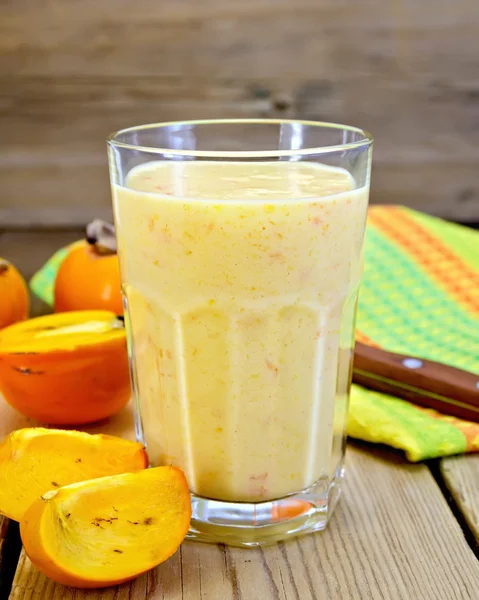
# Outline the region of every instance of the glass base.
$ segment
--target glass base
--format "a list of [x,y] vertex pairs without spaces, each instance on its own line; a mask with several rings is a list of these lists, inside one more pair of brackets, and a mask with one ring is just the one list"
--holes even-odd
[[340,468],[332,481],[326,478],[319,480],[313,486],[282,499],[260,503],[241,503],[225,502],[203,498],[192,494],[192,515],[191,526],[187,538],[198,542],[219,543],[239,547],[251,547],[266,546],[292,537],[325,529],[340,496],[344,469]]

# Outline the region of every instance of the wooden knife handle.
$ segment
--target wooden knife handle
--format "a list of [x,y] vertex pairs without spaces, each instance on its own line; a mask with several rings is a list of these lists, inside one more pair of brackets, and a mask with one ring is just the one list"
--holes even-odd
[[401,397],[419,405],[447,414],[471,421],[479,422],[479,375],[439,363],[405,355],[397,354],[356,342],[353,369],[353,381],[370,389]]

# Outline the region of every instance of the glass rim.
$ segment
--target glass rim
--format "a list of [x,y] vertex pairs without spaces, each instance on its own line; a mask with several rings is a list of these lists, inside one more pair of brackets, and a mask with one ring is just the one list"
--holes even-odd
[[[294,119],[243,119],[208,119],[162,122],[145,124],[122,129],[112,133],[107,138],[107,144],[114,147],[151,153],[189,157],[208,158],[266,158],[308,156],[341,151],[346,151],[371,146],[373,142],[373,137],[368,131],[352,126],[329,122]],[[286,124],[294,124],[323,129],[333,129],[358,133],[363,137],[354,142],[324,146],[310,147],[293,150],[263,150],[239,151],[183,150],[150,146],[145,146],[123,142],[116,139],[119,135],[131,132],[159,128],[166,128],[173,125],[177,126],[186,125],[209,125],[233,124],[275,124],[279,125]]]

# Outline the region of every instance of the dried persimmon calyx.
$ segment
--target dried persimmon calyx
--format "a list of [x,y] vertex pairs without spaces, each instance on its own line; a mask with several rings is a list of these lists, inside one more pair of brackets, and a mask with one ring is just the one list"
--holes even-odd
[[114,226],[112,224],[100,219],[95,219],[86,226],[86,239],[88,243],[94,247],[96,252],[100,254],[113,254],[117,252],[117,246]]

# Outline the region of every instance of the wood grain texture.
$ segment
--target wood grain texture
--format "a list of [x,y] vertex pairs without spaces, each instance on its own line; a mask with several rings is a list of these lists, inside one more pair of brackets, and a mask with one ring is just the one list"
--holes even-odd
[[84,0],[81,4],[67,0],[26,0],[20,3],[11,1],[2,3],[0,47],[4,56],[3,69],[7,74],[38,75],[48,74],[149,75],[163,74],[189,76],[196,73],[209,77],[229,77],[310,76],[313,72],[386,74],[392,71],[401,72],[408,77],[464,78],[475,82],[479,57],[475,54],[478,19],[474,0],[424,0],[420,3],[404,0],[387,3],[377,0],[366,0],[360,3],[349,0],[233,0],[226,2],[209,0],[199,3],[194,0],[167,0],[160,5],[154,0],[139,0],[132,11],[129,0],[106,1],[99,6],[95,0]]
[[133,11],[128,0],[82,1],[11,0],[0,4],[0,121],[4,143],[0,152],[0,223],[24,226],[35,224],[82,224],[96,216],[107,218],[111,215],[104,139],[111,131],[143,122],[193,118],[283,116],[338,121],[358,125],[372,131],[376,139],[372,195],[373,202],[400,203],[457,220],[479,220],[479,189],[476,174],[479,151],[479,112],[477,74],[479,67],[479,21],[475,0],[397,0],[393,2],[341,0],[178,0],[137,0]]
[[[426,466],[406,464],[396,453],[355,445],[349,447],[347,455],[347,474],[344,495],[328,531],[259,550],[243,550],[219,546],[185,543],[177,554],[153,571],[131,583],[110,589],[84,592],[55,584],[40,574],[22,553],[9,600],[313,600],[474,600],[479,582],[479,566],[444,498]],[[101,431],[133,437],[131,406],[109,422],[87,429],[92,432]],[[27,423],[0,399],[0,435]]]
[[453,457],[441,460],[441,473],[448,488],[456,504],[460,510],[468,526],[473,533],[476,539],[479,549],[479,455],[471,455],[465,460],[461,457]]
[[105,140],[108,134],[119,128],[145,122],[190,118],[283,116],[347,122],[360,125],[374,132],[376,140],[371,198],[373,202],[406,204],[421,210],[468,221],[478,218],[479,192],[475,170],[479,157],[479,129],[470,128],[475,118],[479,124],[478,104],[465,99],[467,91],[457,92],[449,100],[436,85],[424,89],[411,83],[409,87],[397,80],[385,80],[378,83],[372,78],[352,78],[346,81],[310,80],[282,85],[289,90],[285,97],[274,92],[275,81],[217,81],[213,83],[198,79],[189,82],[176,78],[130,78],[101,80],[69,77],[61,78],[0,79],[0,92],[7,107],[0,116],[0,122],[9,145],[0,154],[0,184],[4,192],[4,200],[0,205],[0,221],[6,225],[56,225],[82,224],[96,217],[111,218],[111,206]]

